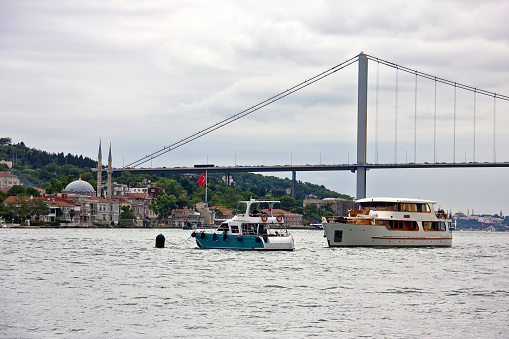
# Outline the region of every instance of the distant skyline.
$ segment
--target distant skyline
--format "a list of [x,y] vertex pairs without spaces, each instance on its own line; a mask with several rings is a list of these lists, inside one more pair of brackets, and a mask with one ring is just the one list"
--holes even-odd
[[[509,95],[509,3],[505,1],[387,1],[383,2],[305,1],[252,2],[248,1],[76,1],[54,2],[3,0],[0,5],[0,90],[1,136],[50,152],[62,152],[96,158],[100,138],[105,148],[111,142],[114,167],[121,167],[231,116],[363,52],[414,69],[478,88]],[[431,162],[474,161],[501,161],[509,161],[509,103],[480,95],[462,91],[456,93],[456,125],[454,121],[454,88],[438,84],[436,100],[433,81],[418,80],[417,103],[415,112],[415,76],[369,62],[368,162]],[[166,154],[142,166],[189,166],[207,162],[219,165],[330,164],[356,163],[357,63],[223,128]],[[367,195],[435,199],[446,210],[482,213],[509,213],[509,169],[404,170],[370,170],[367,177]],[[356,175],[349,172],[297,173],[297,178],[354,196]],[[376,92],[377,73],[379,78],[378,105]],[[414,134],[415,114],[417,118],[417,130]]]

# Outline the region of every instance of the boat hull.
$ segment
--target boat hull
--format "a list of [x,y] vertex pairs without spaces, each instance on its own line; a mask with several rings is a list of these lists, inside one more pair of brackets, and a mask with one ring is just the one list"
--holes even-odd
[[262,237],[251,235],[232,235],[216,234],[204,232],[200,232],[195,234],[195,237],[198,247],[206,249],[225,249],[248,250],[271,251],[279,250],[290,251],[294,251],[294,242],[292,236]]
[[379,225],[366,225],[338,223],[324,223],[323,226],[325,235],[327,239],[329,247],[427,247],[431,246],[436,247],[452,247],[452,235],[451,231],[406,231],[388,230],[385,226]]

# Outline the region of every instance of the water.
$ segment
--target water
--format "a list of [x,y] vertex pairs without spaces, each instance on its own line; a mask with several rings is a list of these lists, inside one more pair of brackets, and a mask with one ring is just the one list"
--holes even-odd
[[[411,337],[500,338],[509,337],[509,233],[455,232],[452,248],[329,249],[321,231],[295,230],[296,250],[292,252],[251,252],[197,249],[193,239],[189,239],[190,231],[176,230],[110,229],[0,229],[0,337],[45,338],[69,338],[184,337],[244,338],[307,337],[342,337],[407,338]],[[166,236],[166,248],[155,248],[155,238],[160,232]]]

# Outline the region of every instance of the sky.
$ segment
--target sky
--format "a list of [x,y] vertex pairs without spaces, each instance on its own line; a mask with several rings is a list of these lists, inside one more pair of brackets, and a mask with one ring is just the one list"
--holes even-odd
[[[509,1],[298,1],[157,1],[49,1],[0,0],[0,136],[41,150],[87,156],[96,159],[101,139],[104,157],[111,142],[113,166],[119,168],[253,106],[363,52],[377,58],[473,87],[509,96]],[[368,163],[509,161],[509,103],[428,80],[370,61],[368,65]],[[356,163],[357,99],[357,62],[263,109],[142,165],[146,167],[180,167],[206,163],[218,165],[284,165]],[[509,214],[509,168],[483,169],[428,169],[368,170],[366,195],[431,199],[448,211]],[[349,172],[297,172],[297,179],[356,196],[356,175]],[[278,176],[291,177],[291,173],[273,173]]]

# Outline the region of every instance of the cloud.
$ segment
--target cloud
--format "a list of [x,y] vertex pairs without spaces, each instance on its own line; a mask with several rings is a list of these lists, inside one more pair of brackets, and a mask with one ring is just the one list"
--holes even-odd
[[[0,109],[2,116],[2,133],[28,145],[52,152],[63,152],[95,157],[99,138],[112,143],[115,166],[119,167],[249,108],[364,51],[370,55],[451,80],[509,95],[507,60],[509,56],[507,12],[509,5],[503,1],[424,1],[410,4],[404,1],[364,1],[360,2],[302,1],[255,2],[249,1],[151,1],[135,2],[116,0],[105,2],[4,1],[0,13]],[[246,164],[316,163],[320,161],[335,163],[355,161],[357,106],[357,63],[225,127],[152,161],[153,166],[180,166],[204,162],[208,154],[215,161]],[[454,89],[439,84],[435,116],[434,82],[418,79],[417,113],[415,109],[415,77],[410,74],[398,73],[397,124],[395,96],[396,70],[379,66],[379,105],[375,103],[377,63],[369,61],[368,160],[375,161],[375,148],[384,161],[412,159],[415,145],[419,161],[434,159],[433,149],[438,149],[438,159],[473,158],[473,95],[458,90],[454,117]],[[476,159],[492,159],[494,124],[497,161],[509,161],[509,135],[508,102],[497,101],[495,115],[492,99],[478,95],[476,99]],[[356,185],[338,183],[333,174],[300,174],[352,195]],[[340,174],[351,182],[355,176]],[[378,129],[378,147],[373,133]],[[375,110],[379,116],[375,125]]]

